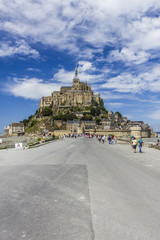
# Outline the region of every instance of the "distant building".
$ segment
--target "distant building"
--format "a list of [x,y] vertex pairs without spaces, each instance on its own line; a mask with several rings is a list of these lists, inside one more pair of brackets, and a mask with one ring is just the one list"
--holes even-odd
[[67,131],[71,133],[82,133],[80,121],[76,119],[77,120],[70,121],[72,120],[67,121],[66,128]]
[[25,134],[25,128],[23,123],[11,123],[13,124],[6,126],[8,127],[4,127],[4,133],[5,135],[14,136],[20,136]]
[[81,121],[81,125],[82,129],[88,130],[89,129],[94,129],[95,131],[96,123],[93,119],[93,121],[91,120],[83,120],[85,121]]
[[93,104],[95,102],[99,104],[100,102],[103,103],[103,101],[100,97],[100,94],[93,94],[95,93],[91,90],[91,86],[88,85],[87,82],[80,82],[78,75],[78,72],[76,67],[75,71],[75,75],[73,79],[73,83],[72,86],[62,86],[60,89],[60,91],[54,91],[51,96],[47,97],[42,97],[40,101],[39,108],[40,113],[44,107],[60,108],[63,107],[75,106],[80,105],[85,106],[89,106]]

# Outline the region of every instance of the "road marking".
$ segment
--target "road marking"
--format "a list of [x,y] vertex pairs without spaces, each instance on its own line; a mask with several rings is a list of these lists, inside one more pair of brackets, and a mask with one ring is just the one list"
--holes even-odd
[[85,196],[81,196],[80,195],[79,200],[84,201],[85,200]]
[[145,166],[149,167],[153,167],[153,165],[149,164],[145,164]]

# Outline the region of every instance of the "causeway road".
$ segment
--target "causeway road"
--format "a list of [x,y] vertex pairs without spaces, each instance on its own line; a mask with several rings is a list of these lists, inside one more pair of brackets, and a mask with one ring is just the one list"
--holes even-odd
[[143,153],[133,153],[131,146],[119,143],[110,145],[106,142],[103,144],[98,142],[95,138],[91,139],[81,138],[76,138],[66,139],[63,141],[57,141],[37,148],[25,150],[0,150],[0,239],[5,240],[109,240],[160,240],[160,153],[157,149],[143,148]]

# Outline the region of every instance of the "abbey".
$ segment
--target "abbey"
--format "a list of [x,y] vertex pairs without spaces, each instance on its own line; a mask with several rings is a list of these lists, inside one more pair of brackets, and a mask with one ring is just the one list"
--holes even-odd
[[78,75],[78,71],[76,66],[75,73],[73,80],[73,85],[71,86],[62,86],[60,89],[60,91],[54,91],[51,96],[46,97],[42,97],[40,101],[39,108],[40,113],[44,107],[51,107],[53,108],[74,106],[81,105],[85,107],[85,106],[89,106],[96,102],[96,103],[101,104],[99,103],[103,104],[103,100],[101,99],[100,94],[93,94],[95,93],[91,90],[91,86],[87,85],[87,82],[80,82]]

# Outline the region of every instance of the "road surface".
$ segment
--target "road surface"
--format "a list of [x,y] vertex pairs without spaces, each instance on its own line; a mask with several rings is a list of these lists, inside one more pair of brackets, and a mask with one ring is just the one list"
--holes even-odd
[[160,240],[160,152],[154,149],[144,148],[143,154],[137,153],[134,154],[130,146],[120,144],[110,145],[107,143],[101,144],[95,139],[86,139],[84,137],[76,139],[67,139],[63,141],[58,141],[45,145],[41,147],[27,150],[4,150],[0,151],[0,240],[18,240],[22,239],[29,240],[115,240]]

